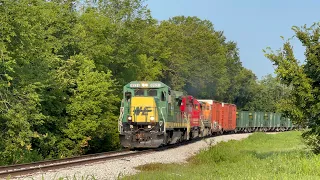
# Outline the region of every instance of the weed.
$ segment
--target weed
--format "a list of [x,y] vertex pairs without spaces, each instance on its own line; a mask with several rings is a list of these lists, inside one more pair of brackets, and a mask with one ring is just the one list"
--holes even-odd
[[166,167],[161,163],[154,163],[150,164],[143,165],[136,167],[137,170],[146,171],[158,171],[166,169]]

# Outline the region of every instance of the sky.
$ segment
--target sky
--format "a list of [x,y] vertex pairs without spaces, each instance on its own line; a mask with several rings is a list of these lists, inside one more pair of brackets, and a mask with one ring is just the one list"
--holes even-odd
[[[153,17],[159,20],[167,20],[172,17],[181,15],[188,16],[196,16],[202,19],[210,20],[213,23],[216,30],[223,31],[227,39],[231,41],[235,41],[238,45],[241,61],[244,67],[253,71],[259,79],[268,74],[274,74],[274,69],[271,61],[266,59],[262,50],[269,46],[274,50],[278,50],[282,46],[284,41],[279,37],[282,36],[286,39],[291,38],[294,34],[291,28],[293,26],[301,26],[305,25],[309,26],[316,22],[320,22],[320,1],[318,0],[239,0],[147,0],[148,7],[151,11]],[[299,40],[295,39],[292,42],[296,58],[303,62],[304,60],[304,49]]]

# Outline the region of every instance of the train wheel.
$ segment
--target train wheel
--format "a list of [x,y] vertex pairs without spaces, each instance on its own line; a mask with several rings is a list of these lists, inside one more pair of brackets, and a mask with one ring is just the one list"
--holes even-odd
[[184,141],[188,140],[187,139],[187,131],[184,131],[183,133],[183,137],[182,135]]
[[184,140],[184,133],[182,132],[180,137],[179,142],[183,142]]

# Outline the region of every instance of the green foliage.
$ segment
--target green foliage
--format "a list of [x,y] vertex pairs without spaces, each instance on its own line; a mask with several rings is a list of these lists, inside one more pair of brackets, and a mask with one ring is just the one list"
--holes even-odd
[[305,126],[307,125],[311,127],[310,131],[304,134],[307,144],[311,146],[314,151],[318,153],[320,152],[320,148],[318,140],[320,135],[320,131],[319,127],[320,123],[319,108],[320,97],[319,74],[320,70],[319,59],[320,58],[319,53],[320,45],[319,47],[320,23],[316,23],[309,27],[304,26],[300,28],[296,26],[292,28],[295,33],[295,37],[297,37],[306,48],[305,55],[305,61],[302,63],[297,60],[294,55],[293,48],[290,43],[290,41],[286,41],[281,49],[276,52],[270,50],[266,55],[276,66],[276,72],[282,83],[293,88],[287,99],[282,101],[282,110],[291,118],[301,125]]
[[162,21],[159,28],[162,37],[167,37],[162,41],[171,52],[169,58],[162,61],[166,68],[163,72],[163,77],[162,81],[169,85],[173,88],[179,90],[184,90],[193,95],[202,98],[210,98],[208,97],[220,98],[225,91],[229,84],[227,76],[227,66],[226,68],[227,61],[225,55],[227,51],[221,41],[222,32],[216,32],[213,28],[213,24],[206,20],[201,20],[196,17],[188,17],[180,16],[178,17],[174,17],[167,21]]
[[247,107],[250,102],[255,100],[255,98],[254,97],[257,92],[256,87],[257,89],[257,79],[253,72],[251,70],[243,69],[242,69],[236,78],[237,79],[235,84],[232,85],[232,88],[234,88],[235,93],[232,98],[237,106],[238,109],[248,110],[252,110],[255,108]]
[[94,60],[98,70],[106,71],[110,70],[115,78],[122,84],[138,79],[143,80],[151,80],[156,79],[161,73],[162,65],[159,60],[167,56],[160,49],[162,45],[154,37],[156,21],[150,17],[150,13],[141,6],[141,2],[138,0],[129,0],[121,2],[111,0],[109,1],[104,1],[99,4],[97,9],[89,9],[80,16],[79,23],[74,31],[74,35],[75,41],[78,41],[77,48],[82,53]]
[[203,150],[198,154],[190,159],[188,163],[176,164],[151,164],[138,167],[142,172],[136,175],[124,177],[123,179],[210,179],[317,179],[319,175],[319,157],[306,149],[301,140],[301,132],[294,131],[275,134],[255,133],[243,140],[239,141],[232,140],[227,142],[221,142],[207,150]]
[[256,84],[255,85],[252,81],[251,83],[251,96],[248,97],[247,102],[244,108],[246,110],[264,111],[269,112],[281,112],[284,102],[288,100],[291,89],[285,85],[281,84],[279,80],[271,75],[270,74],[266,76]]
[[[4,30],[0,37],[2,39],[1,44],[2,63],[1,68],[1,86],[0,90],[1,94],[1,130],[0,135],[2,139],[1,148],[1,159],[6,159],[1,163],[14,163],[25,162],[25,160],[30,160],[28,153],[32,156],[38,151],[33,149],[32,141],[42,136],[38,131],[40,127],[44,125],[49,118],[42,112],[43,108],[42,103],[45,92],[50,83],[50,78],[49,73],[56,58],[52,55],[51,50],[54,47],[59,47],[59,41],[55,36],[59,30],[51,27],[51,23],[56,23],[58,27],[61,22],[57,14],[64,11],[63,6],[59,7],[52,3],[46,3],[42,1],[1,1],[2,4],[1,17],[7,17],[0,20]],[[38,157],[33,159],[39,159]]]
[[[118,142],[114,136],[117,134],[114,127],[116,127],[116,116],[114,115],[117,109],[115,104],[121,100],[115,95],[114,90],[115,81],[111,79],[111,73],[97,72],[93,61],[89,60],[82,56],[76,56],[65,63],[57,73],[62,75],[67,78],[62,81],[70,82],[68,91],[73,93],[69,98],[69,102],[66,107],[68,125],[62,131],[68,136],[67,143],[71,143],[70,146],[73,146],[74,154],[83,154],[84,148],[89,148],[87,149],[96,152],[106,150],[110,150],[116,148]],[[100,144],[100,146],[89,146],[106,139],[107,138],[114,139],[106,144]],[[74,71],[76,72],[69,74],[69,73]]]

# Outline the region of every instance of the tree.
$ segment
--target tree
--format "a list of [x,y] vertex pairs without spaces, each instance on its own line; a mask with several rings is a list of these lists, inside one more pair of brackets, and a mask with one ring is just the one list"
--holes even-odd
[[305,62],[302,64],[295,58],[293,48],[291,45],[289,40],[284,43],[283,48],[275,52],[269,49],[266,55],[274,64],[276,67],[276,75],[280,78],[282,83],[292,88],[289,98],[283,101],[283,105],[282,110],[298,124],[303,125],[308,124],[311,128],[311,130],[304,134],[308,144],[312,147],[315,152],[320,153],[320,125],[320,108],[319,104],[320,100],[320,84],[319,86],[320,78],[320,58],[319,54],[320,50],[319,42],[320,32],[320,23],[315,23],[310,27],[304,26],[299,28],[295,26],[292,28],[295,33],[295,35],[306,49],[305,54]]
[[254,87],[254,92],[252,97],[250,101],[247,101],[247,104],[245,105],[245,109],[253,110],[255,111],[276,112],[281,112],[282,109],[281,109],[284,102],[288,97],[290,90],[287,86],[281,84],[278,79],[269,74],[270,75],[264,76],[262,80],[258,81]]
[[[59,150],[60,156],[68,156],[76,154],[83,154],[88,151],[98,152],[115,149],[118,145],[116,128],[117,124],[117,117],[114,113],[118,110],[116,105],[120,100],[115,94],[115,81],[111,79],[111,72],[106,73],[96,71],[95,66],[93,61],[88,59],[83,56],[76,56],[65,62],[57,72],[57,78],[70,94],[68,100],[69,102],[66,106],[66,119],[67,125],[59,127],[65,134],[65,139],[63,140],[63,144],[70,144],[64,147],[67,149]],[[71,149],[65,147],[72,147]]]
[[[227,60],[226,64],[227,70],[227,75],[230,82],[229,86],[226,92],[223,96],[223,101],[226,102],[235,102],[236,99],[239,94],[238,94],[241,87],[243,86],[241,78],[244,78],[241,75],[242,72],[246,70],[242,67],[242,63],[241,63],[239,55],[239,51],[235,42],[228,42],[223,44],[225,44],[227,51],[226,56]],[[222,38],[224,43],[225,38],[224,38]]]
[[250,70],[243,68],[242,69],[236,78],[237,78],[236,83],[237,81],[238,86],[236,90],[234,103],[236,104],[238,109],[241,110],[255,110],[255,108],[248,105],[248,104],[254,100],[254,96],[258,93],[257,88],[257,78],[254,73]]
[[171,18],[167,21],[162,21],[159,27],[159,31],[162,37],[166,37],[162,40],[166,47],[169,48],[170,54],[168,58],[162,60],[163,66],[164,66],[162,80],[174,89],[180,90],[184,90],[193,95],[200,98],[220,98],[227,88],[229,83],[226,74],[226,58],[225,54],[227,50],[221,42],[221,33],[218,33],[214,30],[213,25],[210,21],[200,19],[196,17],[190,17],[179,16]]
[[80,22],[74,32],[74,41],[79,42],[76,49],[77,49],[85,55],[94,61],[99,70],[108,71],[109,69],[121,85],[133,80],[153,80],[158,78],[161,74],[162,64],[160,63],[160,59],[167,56],[161,50],[161,45],[157,40],[155,27],[156,21],[151,17],[150,13],[141,6],[140,1],[136,0],[129,0],[121,2],[112,0],[100,2],[98,9],[89,9],[79,18]]
[[33,149],[33,140],[40,138],[43,134],[39,133],[43,129],[43,125],[52,120],[43,110],[43,103],[46,99],[47,90],[50,89],[52,81],[50,73],[58,59],[55,54],[55,50],[62,47],[60,39],[62,32],[66,33],[66,29],[58,26],[68,27],[62,25],[68,18],[72,16],[64,6],[57,6],[57,4],[40,0],[31,1],[9,1],[5,0],[1,2],[1,18],[0,23],[3,29],[0,35],[1,42],[0,49],[2,61],[1,68],[1,86],[0,88],[2,104],[0,117],[1,121],[1,129],[0,136],[2,140],[0,147],[1,148],[0,159],[3,159],[2,163],[15,163],[29,161],[32,159],[41,159],[41,156],[35,157],[37,153]]

